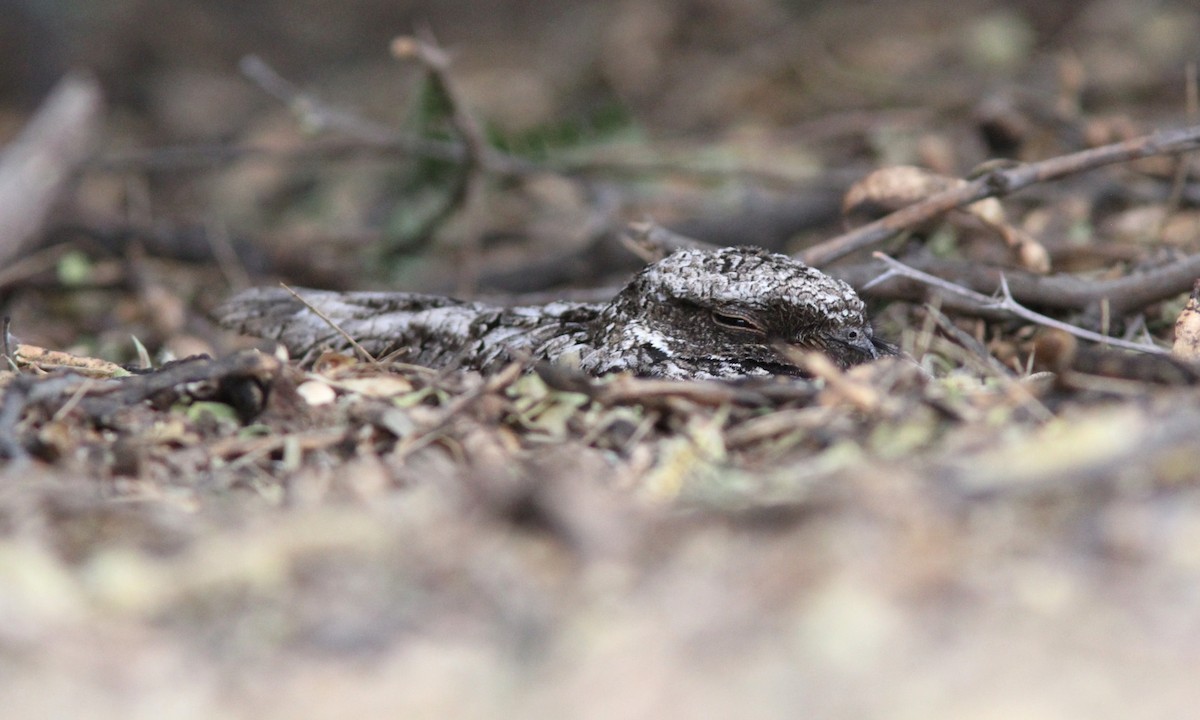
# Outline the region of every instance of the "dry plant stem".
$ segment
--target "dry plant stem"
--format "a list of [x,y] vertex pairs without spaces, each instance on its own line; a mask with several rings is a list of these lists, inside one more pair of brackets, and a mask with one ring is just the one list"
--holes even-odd
[[820,267],[853,252],[878,245],[901,231],[912,228],[956,208],[960,208],[985,198],[1008,195],[1028,186],[1112,164],[1131,161],[1157,155],[1175,154],[1200,148],[1200,125],[1183,129],[1159,132],[1130,140],[1009,168],[994,170],[964,185],[931,196],[924,200],[894,212],[874,222],[810,248],[799,255],[799,259],[813,266]]
[[998,362],[989,354],[980,354],[971,350],[955,341],[942,338],[935,338],[938,351],[952,358],[956,358],[965,366],[971,367],[982,376],[992,378],[999,384],[1010,399],[1030,413],[1033,418],[1040,422],[1048,422],[1054,419],[1054,414],[1030,390],[1025,384],[1013,376],[1012,371]]
[[[465,152],[460,179],[442,210],[426,223],[425,239],[432,239],[433,230],[454,214],[475,205],[480,199],[486,174],[496,169],[490,163],[489,149],[483,128],[466,109],[466,102],[450,75],[450,57],[437,43],[431,31],[425,29],[420,37],[398,37],[392,42],[391,50],[396,59],[414,59],[423,66],[449,106],[451,125],[464,144]],[[459,293],[473,292],[478,276],[479,234],[468,231],[463,239],[463,262],[459,275]],[[405,252],[412,252],[411,244]]]
[[465,145],[467,166],[472,169],[488,167],[489,159],[487,153],[488,147],[483,130],[475,118],[465,111],[465,101],[449,74],[450,57],[437,43],[431,32],[425,30],[420,38],[400,37],[394,40],[391,47],[393,55],[399,59],[415,59],[426,69],[450,105],[452,125]]
[[99,129],[102,94],[96,81],[86,76],[68,76],[57,84],[50,95],[17,138],[8,145],[0,156],[0,266],[18,255],[43,228],[47,216],[66,183],[76,173],[86,160]]
[[216,261],[219,269],[231,289],[239,291],[249,287],[252,283],[250,276],[237,254],[227,228],[222,225],[214,223],[204,235]]
[[[354,154],[386,152],[452,162],[465,162],[472,151],[466,143],[435,140],[398,132],[385,125],[361,117],[355,114],[329,105],[313,94],[304,92],[257,56],[249,55],[239,63],[242,73],[270,95],[287,105],[307,126],[319,130],[336,130],[350,136],[352,141],[315,142],[298,150],[246,146],[232,147],[220,145],[168,148],[106,160],[100,167],[116,169],[136,168],[175,168],[181,165],[209,165],[256,157],[310,159]],[[518,158],[484,147],[483,155],[487,169],[505,175],[521,175],[535,170],[531,164]]]
[[209,446],[208,451],[211,456],[218,457],[231,461],[238,466],[248,464],[258,458],[282,448],[285,442],[291,439],[298,442],[301,450],[309,451],[328,447],[343,441],[347,431],[343,428],[332,428],[316,430],[246,438],[240,437],[226,438],[218,441]]
[[1079,338],[1119,348],[1153,354],[1168,354],[1167,350],[1151,345],[1131,342],[1103,335],[1059,321],[1026,308],[1014,299],[1004,275],[1000,276],[1000,298],[990,297],[908,266],[879,252],[873,255],[889,266],[888,272],[878,278],[875,282],[883,282],[892,274],[904,276],[951,294],[964,297],[986,309],[999,310],[1036,324],[1061,330]]
[[348,333],[327,315],[310,303],[286,284],[279,284],[299,302],[316,315],[331,328],[345,339],[365,361],[374,365],[380,364],[373,355],[364,348]]
[[786,355],[794,357],[809,373],[825,382],[826,390],[839,400],[844,400],[864,413],[871,414],[879,412],[883,406],[883,401],[878,392],[867,384],[850,380],[842,370],[835,365],[824,355],[814,352],[799,352],[789,345],[781,343],[778,348]]
[[974,357],[979,362],[986,366],[987,370],[999,376],[1008,377],[1012,372],[992,355],[980,341],[970,334],[962,330],[953,323],[950,318],[933,305],[926,303],[925,309],[932,323],[961,347],[963,351]]

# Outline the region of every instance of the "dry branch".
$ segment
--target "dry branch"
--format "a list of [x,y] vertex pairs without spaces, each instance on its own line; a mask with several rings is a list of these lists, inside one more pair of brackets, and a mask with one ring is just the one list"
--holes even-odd
[[820,267],[853,252],[876,246],[899,233],[935,218],[951,210],[969,205],[982,199],[1007,195],[1031,185],[1113,164],[1132,161],[1150,156],[1176,154],[1200,148],[1200,125],[1183,129],[1159,132],[1129,140],[1044,160],[991,171],[963,185],[935,194],[924,200],[894,212],[876,221],[812,247],[799,254],[799,258],[810,265]]
[[220,359],[198,356],[170,363],[155,371],[119,378],[99,379],[72,372],[51,376],[19,375],[8,383],[0,401],[0,457],[17,458],[26,456],[26,450],[18,439],[17,424],[30,408],[39,407],[48,415],[64,414],[64,407],[77,408],[89,420],[103,422],[122,410],[165,394],[196,397],[205,396],[230,404],[244,421],[248,421],[264,408],[271,386],[282,371],[282,363],[272,356],[254,351],[243,351]]
[[[929,258],[908,262],[909,266],[982,294],[989,295],[1000,289],[1002,276],[1006,281],[1014,298],[1022,304],[1057,310],[1091,311],[1106,303],[1112,316],[1119,317],[1190,290],[1196,278],[1200,276],[1200,253],[1151,270],[1136,272],[1116,279],[1100,281],[1079,275],[1062,275],[1042,276],[1019,270],[984,266],[977,263]],[[861,290],[870,285],[864,294],[883,299],[921,300],[927,294],[923,285],[908,278],[894,277],[872,283],[888,270],[880,260],[850,266],[830,268],[828,272]],[[948,302],[947,307],[978,313],[983,309],[977,304],[969,302]]]
[[1000,276],[1000,297],[993,298],[917,270],[882,253],[875,253],[875,257],[888,265],[888,272],[876,279],[881,282],[893,275],[903,276],[953,295],[958,295],[978,304],[983,308],[1002,311],[1036,324],[1058,329],[1080,338],[1125,349],[1155,354],[1167,354],[1166,350],[1153,345],[1129,342],[1077,327],[1029,310],[1014,299],[1005,275]]

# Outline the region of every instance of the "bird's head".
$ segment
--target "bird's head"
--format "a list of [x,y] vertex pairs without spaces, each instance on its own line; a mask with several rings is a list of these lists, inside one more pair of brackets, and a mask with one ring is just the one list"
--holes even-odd
[[691,368],[696,376],[723,377],[774,374],[802,374],[786,348],[820,351],[844,368],[880,357],[881,344],[876,343],[861,300],[850,286],[789,257],[755,248],[733,247],[714,250],[683,249],[643,269],[604,310],[598,323],[602,342],[617,351],[639,359],[629,367],[648,375],[682,376]]

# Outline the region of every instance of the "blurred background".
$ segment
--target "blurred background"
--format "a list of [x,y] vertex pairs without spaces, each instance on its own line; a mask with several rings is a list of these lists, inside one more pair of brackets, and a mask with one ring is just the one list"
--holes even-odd
[[[95,74],[106,102],[96,151],[42,228],[36,246],[59,248],[0,286],[0,301],[29,341],[61,347],[82,342],[104,357],[127,356],[130,328],[151,348],[181,353],[213,346],[213,333],[201,318],[233,288],[281,278],[302,286],[377,287],[506,296],[617,282],[639,264],[615,239],[628,221],[649,218],[707,241],[795,250],[841,231],[840,196],[850,183],[882,164],[914,163],[959,176],[991,157],[1038,158],[1186,120],[1185,74],[1200,35],[1200,11],[1189,2],[883,2],[861,3],[770,0],[645,0],[547,3],[517,0],[434,2],[366,0],[348,4],[317,1],[0,0],[0,141],[13,139],[54,83],[71,69]],[[431,32],[450,54],[453,91],[495,151],[527,164],[518,172],[484,172],[465,200],[462,163],[405,146],[416,137],[461,152],[448,104],[423,67],[391,57],[390,41],[415,32]],[[76,284],[70,297],[44,295],[66,275]],[[52,328],[33,319],[61,318]]]

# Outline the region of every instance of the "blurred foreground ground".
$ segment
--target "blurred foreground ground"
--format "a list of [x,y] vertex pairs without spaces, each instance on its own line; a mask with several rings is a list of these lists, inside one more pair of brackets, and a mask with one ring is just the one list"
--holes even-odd
[[[16,718],[641,717],[1186,718],[1200,701],[1200,396],[1193,385],[1144,380],[1055,382],[1026,373],[1036,334],[1022,323],[958,320],[1004,371],[982,369],[939,342],[920,302],[872,301],[879,327],[921,363],[879,363],[805,396],[656,387],[625,380],[571,388],[528,375],[496,388],[473,376],[339,364],[281,370],[266,410],[249,429],[218,403],[144,403],[98,418],[69,397],[5,422],[27,454],[0,467],[0,714]],[[1190,3],[900,3],[865,4],[713,0],[591,3],[481,2],[43,2],[6,0],[0,78],[0,138],[10,141],[64,70],[83,67],[98,75],[106,103],[96,156],[0,282],[13,333],[23,342],[123,363],[136,358],[132,334],[152,353],[227,355],[239,342],[216,331],[206,313],[236,287],[250,283],[552,294],[618,282],[638,263],[615,239],[623,224],[647,214],[699,238],[796,250],[839,232],[841,192],[872,168],[915,163],[958,177],[993,155],[1034,160],[1189,120],[1185,87],[1200,20]],[[1056,269],[1096,277],[1172,262],[1200,251],[1193,178],[1173,186],[1146,169],[1117,168],[1021,195],[1005,207],[1045,243]],[[455,181],[450,162],[358,151],[307,155],[315,143],[348,135],[315,131],[237,70],[251,53],[320,101],[398,130],[446,136],[419,69],[389,57],[388,42],[424,26],[454,53],[454,81],[498,148],[554,167],[514,179],[491,178],[474,202],[438,218]],[[930,232],[930,251],[974,262],[1013,262],[994,242]],[[1168,342],[1184,295],[1111,322]],[[216,146],[269,150],[264,156],[217,159]],[[307,381],[336,400],[320,405],[296,389]],[[192,148],[185,162],[162,148]]]

